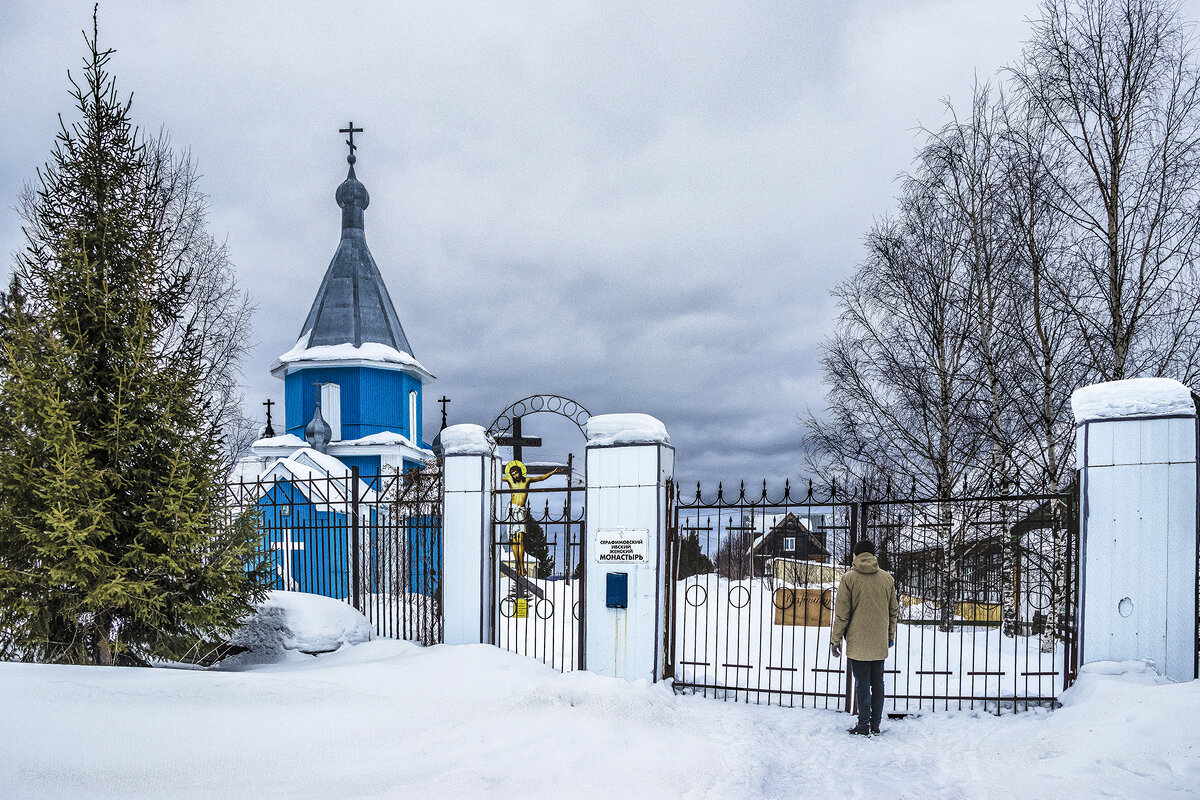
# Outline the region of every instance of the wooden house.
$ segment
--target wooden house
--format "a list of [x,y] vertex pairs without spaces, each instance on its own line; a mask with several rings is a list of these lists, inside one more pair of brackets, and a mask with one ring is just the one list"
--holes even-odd
[[757,575],[771,575],[774,563],[777,559],[822,564],[829,563],[830,554],[826,547],[824,530],[814,530],[811,521],[789,512],[779,517],[767,520],[768,529],[753,540],[750,549]]

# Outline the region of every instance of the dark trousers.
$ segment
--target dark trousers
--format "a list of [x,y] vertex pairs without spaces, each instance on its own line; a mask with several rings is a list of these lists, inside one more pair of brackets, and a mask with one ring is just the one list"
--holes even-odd
[[884,661],[863,661],[848,658],[856,686],[856,695],[858,707],[858,726],[870,725],[878,727],[882,718],[884,707],[884,687],[883,683]]

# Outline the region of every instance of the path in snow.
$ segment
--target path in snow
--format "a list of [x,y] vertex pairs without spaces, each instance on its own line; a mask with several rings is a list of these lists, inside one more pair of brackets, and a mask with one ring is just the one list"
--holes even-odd
[[831,798],[1194,797],[1200,780],[1194,725],[1200,714],[1200,682],[1164,685],[1136,665],[1124,675],[1085,674],[1060,710],[998,717],[955,711],[892,723],[885,736],[869,740],[847,736],[848,715],[831,711],[755,706],[673,694],[667,685],[629,684],[583,672],[562,674],[535,661],[485,646],[421,647],[402,642],[378,640],[317,658],[295,655],[284,663],[239,673],[0,664],[0,797],[282,797],[709,798]]

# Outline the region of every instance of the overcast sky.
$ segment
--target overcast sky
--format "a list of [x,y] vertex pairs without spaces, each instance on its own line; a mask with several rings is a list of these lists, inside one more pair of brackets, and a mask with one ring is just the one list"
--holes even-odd
[[[241,281],[257,303],[254,351],[244,366],[248,409],[284,393],[267,368],[293,345],[339,237],[340,215],[332,197],[346,170],[343,126],[360,125],[357,173],[370,192],[366,234],[418,359],[439,378],[425,393],[426,438],[438,429],[438,396],[450,396],[450,421],[488,423],[506,404],[530,394],[557,393],[576,399],[594,413],[641,410],[664,420],[676,447],[680,479],[795,479],[802,469],[798,418],[825,405],[818,357],[836,312],[829,290],[854,270],[871,220],[890,211],[897,181],[919,141],[917,127],[943,123],[942,97],[965,103],[975,74],[985,78],[1017,58],[1037,4],[1029,0],[938,2],[435,2],[102,2],[101,43],[118,51],[111,65],[121,91],[134,93],[133,119],[148,130],[164,128],[196,157],[211,201],[210,231],[226,241]],[[7,272],[21,239],[15,196],[48,157],[60,112],[72,120],[66,72],[79,69],[91,2],[8,0],[0,8],[0,104],[5,110],[0,166],[0,248]],[[529,432],[563,433],[541,416],[529,419]],[[552,458],[576,442],[560,435],[546,449]]]

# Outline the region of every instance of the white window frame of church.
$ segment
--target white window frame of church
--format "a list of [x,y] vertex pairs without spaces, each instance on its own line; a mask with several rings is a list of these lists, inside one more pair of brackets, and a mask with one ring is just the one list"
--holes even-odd
[[418,419],[417,394],[416,390],[410,390],[408,397],[409,403],[409,426],[410,438],[414,446],[420,446],[420,436],[417,430]]
[[341,407],[340,384],[330,382],[321,384],[320,388],[321,406],[322,415],[331,429],[331,441],[338,441],[342,440],[341,423]]
[[796,548],[796,537],[784,537],[784,547],[785,551],[790,552],[794,551]]

